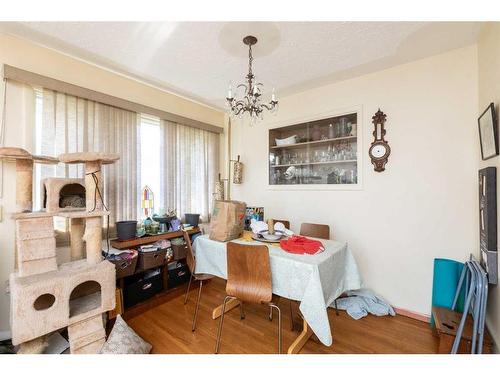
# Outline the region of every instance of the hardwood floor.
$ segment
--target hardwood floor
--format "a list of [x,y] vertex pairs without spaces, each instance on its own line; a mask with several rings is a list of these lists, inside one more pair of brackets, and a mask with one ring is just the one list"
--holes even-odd
[[[125,316],[129,325],[142,337],[153,345],[152,353],[206,353],[210,354],[214,352],[218,320],[211,320],[212,310],[223,301],[225,294],[225,280],[215,279],[204,287],[199,310],[196,332],[191,332],[191,325],[196,299],[197,288],[192,288],[187,305],[183,305],[183,297],[180,293],[169,301],[134,316],[130,314]],[[370,315],[358,321],[353,320],[343,310],[337,317],[333,309],[328,309],[333,338],[333,344],[329,347],[324,346],[314,337],[308,341],[302,350],[301,354],[312,353],[344,354],[359,353],[436,353],[438,344],[428,324],[404,316],[388,317],[377,317]],[[267,318],[268,310],[264,305],[245,304],[246,319],[240,320],[238,308],[227,313],[224,322],[220,353],[236,353],[273,354],[277,352],[277,316],[271,323]],[[287,300],[282,299],[280,303],[283,319],[283,348],[284,352],[298,335],[298,330],[291,331],[289,305]]]

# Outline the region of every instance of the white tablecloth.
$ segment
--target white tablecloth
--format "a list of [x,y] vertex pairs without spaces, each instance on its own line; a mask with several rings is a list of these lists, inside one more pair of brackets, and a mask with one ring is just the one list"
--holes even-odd
[[[362,288],[361,277],[356,263],[346,243],[330,240],[321,240],[325,248],[325,252],[315,255],[300,255],[287,253],[278,246],[269,245],[273,293],[280,296],[300,302],[300,310],[305,319],[320,341],[329,347],[332,343],[332,337],[326,308],[345,291]],[[209,274],[227,279],[226,243],[210,240],[207,234],[196,238],[193,244],[193,249],[196,255],[196,272]],[[242,240],[234,240],[240,243],[262,245],[263,243],[255,241],[249,242]]]

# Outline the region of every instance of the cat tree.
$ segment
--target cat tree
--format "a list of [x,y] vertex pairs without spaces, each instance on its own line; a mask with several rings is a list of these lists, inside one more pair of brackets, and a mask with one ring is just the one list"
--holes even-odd
[[[60,155],[58,159],[42,156],[34,156],[21,148],[0,148],[0,159],[16,161],[16,207],[18,212],[12,215],[16,225],[17,271],[10,275],[12,341],[14,345],[27,345],[54,331],[67,327],[71,353],[98,353],[106,340],[102,314],[115,308],[115,266],[101,257],[103,217],[107,215],[101,194],[103,185],[101,168],[103,164],[110,164],[119,159],[119,155],[102,153],[72,153]],[[43,181],[44,211],[32,212],[33,163],[59,163],[85,163],[85,180],[57,179]],[[70,218],[71,262],[57,266],[55,236],[53,221],[54,216]],[[64,185],[84,184],[86,207],[61,207],[61,194]]]

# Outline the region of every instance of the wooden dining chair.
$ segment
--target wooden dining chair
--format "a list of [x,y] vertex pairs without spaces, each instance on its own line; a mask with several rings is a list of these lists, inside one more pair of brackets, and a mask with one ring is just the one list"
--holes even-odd
[[240,318],[244,320],[243,302],[253,303],[266,304],[272,309],[276,309],[278,313],[278,352],[281,353],[282,340],[281,317],[281,311],[277,305],[272,302],[272,284],[269,253],[267,246],[263,245],[247,245],[227,242],[227,273],[226,296],[224,300],[218,329],[215,353],[219,351],[225,311],[227,302],[232,299],[240,300]]
[[272,219],[274,223],[281,222],[279,223],[283,223],[286,229],[290,229],[290,222],[288,220]]
[[308,236],[317,238],[329,240],[330,238],[330,229],[329,225],[324,224],[302,223],[300,229],[300,235],[304,236]]
[[213,275],[196,273],[195,271],[196,267],[196,262],[194,254],[192,248],[191,241],[189,235],[187,231],[183,230],[183,236],[187,246],[187,251],[186,258],[187,264],[191,274],[187,289],[185,295],[184,302],[184,306],[187,302],[190,288],[193,278],[195,281],[199,281],[199,289],[198,294],[192,325],[192,331],[194,332],[196,327],[196,323],[199,306],[201,297],[203,282],[210,279],[214,277]]

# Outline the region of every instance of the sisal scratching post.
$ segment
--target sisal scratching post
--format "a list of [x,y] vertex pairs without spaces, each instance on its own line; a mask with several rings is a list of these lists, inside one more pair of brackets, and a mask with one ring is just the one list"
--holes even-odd
[[33,207],[32,197],[33,179],[33,159],[16,159],[16,212],[28,212],[32,211]]
[[89,264],[96,264],[102,261],[101,249],[102,245],[102,217],[90,217],[86,218],[85,233],[83,239],[86,243],[86,259]]
[[71,257],[71,261],[82,259],[85,257],[85,247],[83,237],[85,229],[85,224],[83,218],[70,218],[70,241]]
[[[99,194],[103,195],[103,187],[101,167],[101,163],[100,159],[95,161],[86,161],[85,166],[85,177],[86,203],[87,211],[97,210],[102,211],[104,207],[101,196]],[[88,263],[92,264],[96,264],[102,261],[101,251],[102,249],[102,217],[90,217],[86,219],[84,239],[86,243],[86,258]]]
[[87,161],[85,164],[85,177],[86,199],[86,203],[87,211],[93,210],[95,206],[95,210],[103,210],[103,205],[100,197],[98,191],[103,195],[103,185],[101,167],[101,160],[95,161]]

